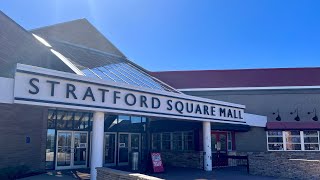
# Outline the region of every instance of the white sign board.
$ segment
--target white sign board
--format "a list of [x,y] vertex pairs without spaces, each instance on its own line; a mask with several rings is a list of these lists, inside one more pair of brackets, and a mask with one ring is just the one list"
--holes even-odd
[[90,111],[100,111],[108,113],[115,113],[168,118],[207,121],[212,121],[234,123],[245,123],[244,119],[244,106],[236,104],[200,98],[178,93],[166,92],[140,87],[82,76],[74,74],[36,67],[18,64],[15,76],[14,93],[14,103],[28,104],[55,107],[78,109]]

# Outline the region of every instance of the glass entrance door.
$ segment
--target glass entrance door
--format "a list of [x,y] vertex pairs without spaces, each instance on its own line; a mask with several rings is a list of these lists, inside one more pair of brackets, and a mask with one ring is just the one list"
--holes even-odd
[[119,137],[118,150],[118,164],[121,165],[128,165],[129,163],[129,134],[127,133],[119,133]]
[[112,166],[116,165],[116,133],[105,133],[105,137],[104,152],[104,164],[107,166]]
[[74,140],[73,157],[73,166],[76,167],[83,166],[81,167],[86,167],[87,163],[87,136],[88,136],[87,132],[75,132],[73,133],[74,137],[73,136]]
[[212,154],[213,166],[226,166],[228,165],[227,150],[227,132],[212,132],[211,135],[211,140]]
[[56,158],[56,169],[65,169],[80,168],[85,167],[87,166],[87,162],[88,140],[88,134],[87,132],[69,131],[58,131],[57,134]]
[[129,165],[129,159],[131,152],[138,152],[140,153],[141,142],[140,141],[140,134],[138,133],[119,133],[118,150],[118,165]]
[[72,140],[72,132],[69,132],[65,131],[63,132],[58,132],[57,137],[56,163],[56,168],[63,167],[71,168],[71,152],[72,146],[71,148]]
[[129,134],[131,135],[130,142],[131,148],[131,152],[140,152],[140,134]]

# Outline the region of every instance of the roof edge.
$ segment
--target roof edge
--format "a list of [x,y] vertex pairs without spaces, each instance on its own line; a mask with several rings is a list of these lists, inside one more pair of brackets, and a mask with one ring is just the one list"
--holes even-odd
[[157,71],[153,71],[150,73],[174,73],[179,72],[177,73],[186,72],[209,72],[213,71],[217,72],[230,71],[247,71],[264,70],[294,70],[311,69],[320,69],[320,67],[282,67],[276,68],[276,67],[274,68],[253,68],[235,69],[214,69],[196,70],[179,70]]
[[279,90],[296,89],[320,89],[320,85],[315,85],[313,86],[274,86],[250,87],[231,87],[213,88],[178,88],[178,90],[183,92],[186,91],[228,91],[251,90]]
[[52,27],[58,25],[66,24],[72,22],[83,20],[84,20],[90,23],[86,18],[79,18],[81,19],[76,19],[68,21],[62,22],[61,22],[54,24],[44,26],[31,29],[27,30],[31,32],[34,31],[38,30]]

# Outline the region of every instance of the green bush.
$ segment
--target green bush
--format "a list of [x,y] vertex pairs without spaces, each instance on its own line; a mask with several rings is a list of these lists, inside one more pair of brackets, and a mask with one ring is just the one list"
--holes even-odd
[[9,167],[1,169],[0,170],[0,179],[6,179],[13,180],[23,176],[24,175],[29,172],[29,168],[25,165],[19,165],[21,166]]

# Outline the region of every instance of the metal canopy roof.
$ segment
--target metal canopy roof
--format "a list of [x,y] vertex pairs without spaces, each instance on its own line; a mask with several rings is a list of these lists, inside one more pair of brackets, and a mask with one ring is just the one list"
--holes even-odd
[[162,82],[150,75],[143,69],[137,66],[133,63],[122,56],[118,56],[113,54],[98,50],[85,47],[67,42],[65,42],[54,40],[46,40],[41,37],[45,42],[43,43],[52,48],[52,52],[58,56],[63,61],[68,64],[68,62],[72,65],[77,68],[74,72],[78,72],[77,74],[106,80],[138,86],[157,90],[173,92],[180,93],[180,92]]

